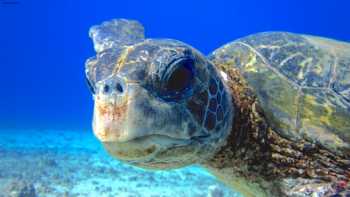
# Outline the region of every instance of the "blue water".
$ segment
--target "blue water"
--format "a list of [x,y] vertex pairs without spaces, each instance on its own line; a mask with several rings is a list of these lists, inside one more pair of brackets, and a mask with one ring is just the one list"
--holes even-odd
[[[153,174],[121,164],[106,155],[91,133],[91,123],[93,102],[84,80],[84,62],[86,58],[94,55],[92,44],[88,37],[88,30],[90,26],[112,18],[129,18],[139,20],[145,27],[147,37],[164,37],[177,39],[186,42],[206,54],[226,43],[249,34],[264,31],[286,31],[323,36],[350,42],[350,1],[345,0],[329,1],[322,0],[258,1],[249,0],[215,1],[194,1],[188,0],[166,1],[122,1],[112,0],[108,1],[58,0],[47,1],[31,0],[0,0],[0,127],[1,131],[0,146],[0,185],[16,180],[29,181],[37,192],[45,189],[45,182],[63,183],[57,188],[47,187],[46,196],[59,194],[74,195],[69,192],[79,186],[86,175],[89,169],[77,169],[77,162],[92,155],[97,160],[91,160],[91,171],[98,177],[99,172],[94,162],[110,163],[101,173],[100,184],[110,185],[105,180],[114,180],[117,185],[126,181],[142,184],[151,191],[155,187],[164,188],[156,191],[171,191],[167,195],[189,196],[192,187],[202,192],[193,196],[205,196],[213,190],[221,190],[226,197],[235,195],[205,172],[197,168],[190,168],[183,171],[167,172],[167,174]],[[118,193],[118,195],[145,196],[144,190],[137,189],[136,185],[128,189],[116,189],[112,186],[98,186]],[[109,173],[110,177],[106,178],[110,169],[125,173],[135,174],[137,181]],[[24,169],[26,165],[35,168],[35,162],[43,162],[43,169],[36,175],[30,174],[36,170]],[[83,192],[79,190],[81,196],[94,196],[98,194],[87,191]],[[0,196],[5,195],[9,188],[0,188]],[[84,136],[85,141],[76,140],[80,135]],[[102,196],[109,192],[98,190]],[[58,174],[54,182],[54,172]],[[66,156],[67,162],[61,162]],[[83,165],[84,168],[89,168],[90,165]],[[79,177],[69,181],[70,177]],[[204,176],[207,181],[202,182]],[[65,171],[64,176],[60,171]]]

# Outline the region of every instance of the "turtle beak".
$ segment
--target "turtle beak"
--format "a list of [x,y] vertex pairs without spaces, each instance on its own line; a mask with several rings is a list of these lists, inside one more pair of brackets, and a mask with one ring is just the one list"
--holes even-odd
[[120,141],[124,141],[126,137],[125,131],[127,131],[126,125],[127,107],[127,102],[125,101],[118,104],[114,101],[115,102],[110,102],[106,101],[99,96],[96,96],[95,101],[94,113],[93,128],[95,136],[101,141],[103,142]]
[[98,83],[98,90],[94,96],[95,104],[94,108],[93,129],[95,135],[100,141],[105,142],[125,141],[129,138],[127,133],[128,101],[128,95],[126,86],[120,78],[115,78],[115,77]]

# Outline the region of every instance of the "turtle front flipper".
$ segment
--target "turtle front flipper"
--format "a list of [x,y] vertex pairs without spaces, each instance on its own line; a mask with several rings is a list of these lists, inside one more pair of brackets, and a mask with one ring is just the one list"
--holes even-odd
[[283,189],[282,193],[284,196],[288,196],[307,197],[307,196],[318,197],[328,196],[333,197],[346,197],[350,196],[350,187],[349,183],[344,181],[330,182],[321,182],[318,180],[313,180],[301,178],[288,178],[290,179],[285,179],[280,183]]

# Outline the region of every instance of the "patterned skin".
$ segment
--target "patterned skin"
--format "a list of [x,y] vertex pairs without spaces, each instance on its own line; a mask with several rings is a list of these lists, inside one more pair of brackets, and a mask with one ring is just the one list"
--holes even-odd
[[[350,44],[328,39],[282,32],[267,32],[249,36],[227,44],[214,51],[209,58],[214,63],[230,70],[238,70],[251,89],[256,95],[265,117],[271,129],[294,146],[304,146],[303,150],[297,150],[285,144],[281,145],[285,150],[274,149],[274,145],[270,145],[270,155],[266,160],[275,155],[279,158],[277,162],[268,162],[268,166],[283,166],[287,173],[274,179],[279,180],[273,187],[281,187],[283,196],[330,196],[338,193],[343,196],[350,195],[349,189],[350,171],[350,81]],[[307,146],[321,146],[322,151],[332,153],[332,158],[316,158],[318,154],[312,153],[309,161],[305,161],[309,154]],[[322,171],[333,175],[329,178],[325,178],[318,172]],[[323,164],[324,160],[330,161],[330,164]],[[288,173],[295,170],[294,176]],[[342,187],[337,185],[347,185]],[[322,164],[325,168],[321,169]],[[235,182],[231,180],[227,182]]]
[[350,173],[350,69],[349,65],[350,45],[315,37],[284,33],[263,33],[249,36],[228,44],[216,50],[207,58],[195,49],[179,41],[168,39],[145,39],[142,25],[132,20],[119,19],[105,22],[90,29],[90,37],[93,39],[96,55],[86,61],[86,77],[95,102],[93,124],[94,133],[111,155],[128,163],[146,168],[157,169],[176,168],[196,163],[208,168],[221,180],[246,196],[329,196],[337,193],[346,195],[349,189]]
[[296,141],[303,139],[320,144],[339,154],[345,154],[350,157],[350,44],[314,37],[281,32],[271,32],[252,35],[228,44],[216,50],[212,55],[220,64],[231,64],[238,68],[244,77],[257,94],[258,98],[271,126],[286,138]]

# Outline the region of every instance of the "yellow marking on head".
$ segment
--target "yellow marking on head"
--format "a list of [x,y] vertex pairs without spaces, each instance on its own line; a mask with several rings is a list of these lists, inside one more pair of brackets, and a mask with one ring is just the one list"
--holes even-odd
[[122,52],[120,56],[116,62],[116,63],[113,70],[112,74],[114,74],[118,72],[119,72],[119,71],[125,64],[126,58],[127,60],[128,55],[132,49],[134,47],[130,46],[126,46],[126,47]]
[[[120,71],[122,67],[127,63],[125,62],[127,58],[129,53],[137,47],[143,44],[144,44],[144,42],[147,42],[145,41],[143,42],[140,42],[135,44],[131,46],[124,46],[126,47],[122,52],[120,56],[116,62],[116,63],[113,70],[112,74],[114,74]],[[128,63],[132,63],[130,62],[132,61],[128,62]]]

